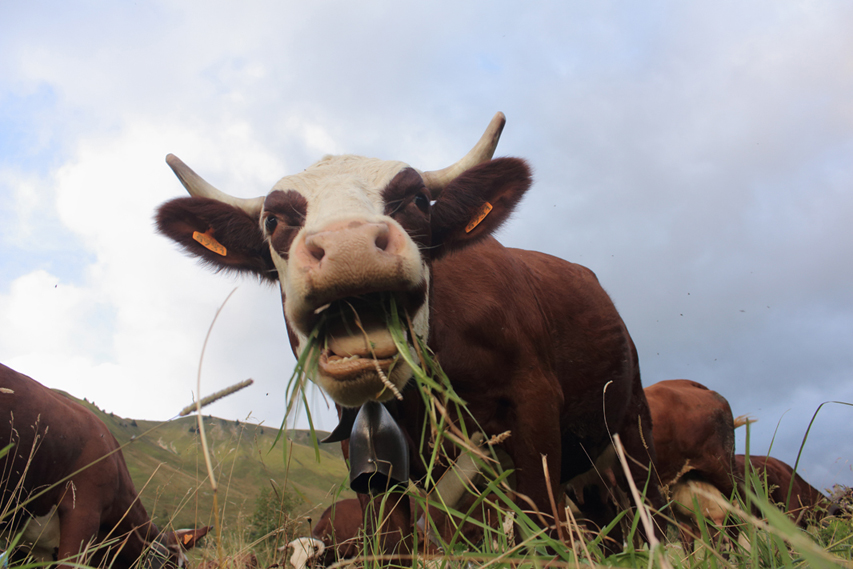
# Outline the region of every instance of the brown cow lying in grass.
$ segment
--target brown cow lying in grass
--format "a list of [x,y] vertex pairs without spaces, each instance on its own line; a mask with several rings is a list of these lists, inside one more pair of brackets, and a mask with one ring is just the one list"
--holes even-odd
[[[157,568],[167,565],[183,567],[187,559],[182,550],[192,547],[210,528],[162,533],[151,520],[137,495],[118,443],[103,422],[83,406],[0,363],[0,448],[12,445],[6,456],[0,458],[0,520],[7,535],[31,534],[37,550],[43,551],[61,563],[59,567],[70,567],[70,563],[110,564],[117,569],[127,569],[144,560],[146,568]],[[39,526],[43,531],[32,531]]]
[[[771,456],[755,456],[749,455],[749,462],[752,470],[757,476],[763,488],[759,493],[763,495],[763,490],[767,489],[767,498],[784,512],[798,525],[803,528],[821,519],[829,512],[837,510],[827,496],[809,484],[786,463]],[[737,477],[744,479],[746,468],[746,456],[738,453],[735,457]]]
[[[360,550],[363,540],[364,515],[359,500],[355,498],[338,501],[326,509],[312,529],[311,537],[299,537],[279,549],[285,553],[285,564],[298,569],[309,567],[327,567],[341,560],[351,559],[363,554]],[[481,523],[495,527],[500,519],[511,522],[512,518],[504,516],[498,518],[492,507],[484,506],[475,510],[469,519],[476,523],[461,523],[465,541],[476,541],[484,538]],[[450,542],[457,526],[452,523],[447,515],[436,508],[430,508],[431,525],[429,530],[436,532],[444,543]],[[466,494],[458,505],[459,511],[465,513],[473,505],[476,495]],[[434,554],[438,552],[436,546],[439,542],[431,543],[425,539],[424,544],[426,553]],[[420,515],[421,510],[416,500],[410,498],[410,510]],[[504,525],[499,531],[512,533],[512,524]]]
[[338,560],[349,559],[357,556],[359,552],[359,533],[363,525],[364,518],[359,500],[353,498],[338,501],[327,508],[312,529],[311,537],[297,538],[280,549],[285,552],[285,558],[289,564],[297,569],[308,567],[326,567]]

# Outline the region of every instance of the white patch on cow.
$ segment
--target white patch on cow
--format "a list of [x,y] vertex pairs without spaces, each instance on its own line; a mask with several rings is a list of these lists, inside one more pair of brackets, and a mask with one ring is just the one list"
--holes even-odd
[[671,489],[673,505],[676,511],[686,517],[695,517],[694,504],[694,497],[699,506],[699,510],[705,518],[712,521],[718,526],[722,526],[726,515],[726,510],[721,504],[727,500],[718,489],[710,483],[700,480],[687,480],[681,479],[673,485]]
[[[311,291],[311,275],[305,270],[290,270],[294,264],[295,251],[305,243],[306,237],[317,234],[332,226],[342,226],[350,222],[386,224],[404,237],[401,241],[404,245],[397,255],[401,260],[400,271],[403,281],[415,288],[421,283],[429,284],[429,269],[416,244],[397,221],[386,215],[383,191],[398,173],[409,166],[401,162],[380,160],[349,155],[326,157],[299,174],[283,177],[272,190],[295,191],[302,195],[308,204],[304,225],[294,238],[286,260],[271,247],[271,252],[285,300],[284,312],[298,338],[298,352],[302,352],[307,344],[307,330],[300,329],[298,323],[305,321],[305,315],[313,314],[317,307],[305,302]],[[392,398],[390,390],[377,396],[382,390],[382,384],[359,387],[348,381],[345,385],[318,372],[315,380],[336,401],[343,404],[357,405],[364,401],[363,393],[353,394],[359,388],[382,401]],[[425,339],[428,332],[428,302],[424,302],[412,317],[415,333]],[[412,370],[400,360],[393,369],[388,379],[400,390],[412,376]],[[354,278],[358,278],[356,263]]]
[[[35,560],[45,562],[53,562],[54,550],[58,548],[60,535],[59,518],[56,514],[56,507],[53,506],[47,515],[30,518],[25,524],[19,544],[30,546],[30,553]],[[0,535],[0,539],[7,541],[13,537],[9,532],[4,530]]]
[[284,552],[291,551],[287,564],[295,569],[305,569],[308,565],[310,561],[323,553],[325,549],[325,544],[321,541],[314,538],[306,537],[299,537],[278,549]]

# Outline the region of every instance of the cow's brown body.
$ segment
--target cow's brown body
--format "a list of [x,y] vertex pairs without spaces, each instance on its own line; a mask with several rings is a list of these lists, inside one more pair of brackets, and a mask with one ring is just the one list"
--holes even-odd
[[[216,268],[250,273],[279,282],[293,351],[300,352],[319,319],[341,314],[320,330],[322,347],[316,380],[338,404],[352,409],[373,398],[386,403],[408,436],[412,452],[411,476],[418,480],[425,472],[414,442],[419,440],[426,414],[421,396],[411,385],[411,370],[404,364],[392,364],[396,351],[380,313],[368,305],[381,293],[393,294],[402,310],[411,317],[414,332],[425,338],[474,420],[468,428],[482,428],[487,437],[510,431],[505,447],[517,470],[517,487],[541,512],[551,512],[541,457],[546,455],[552,488],[587,470],[610,443],[609,434],[619,433],[628,453],[643,465],[655,457],[648,409],[641,385],[636,350],[620,316],[590,270],[545,254],[502,247],[490,234],[506,220],[530,185],[530,172],[523,160],[506,158],[489,161],[494,145],[485,155],[443,171],[421,173],[405,164],[351,156],[326,157],[302,173],[283,178],[265,198],[237,200],[211,187],[175,157],[167,159],[193,197],[168,201],[158,212],[158,229]],[[411,516],[407,500],[402,500],[387,522],[389,548],[411,539]],[[614,516],[594,488],[584,500],[585,513],[600,526]],[[193,234],[213,234],[228,253],[224,256],[200,246]],[[489,140],[496,144],[503,122],[498,114],[475,150]],[[367,331],[339,321],[356,306]],[[403,396],[401,402],[382,384],[380,367]],[[637,486],[644,487],[648,472],[631,462]],[[650,498],[660,505],[655,487]]]
[[[322,553],[310,559],[307,565],[314,567],[327,567],[341,560],[354,558],[360,554],[360,547],[363,540],[364,514],[360,500],[353,498],[338,501],[325,510],[312,529],[311,537],[322,542],[325,547]],[[482,539],[484,535],[483,526],[496,527],[504,517],[498,515],[493,508],[484,503],[472,511],[471,518],[475,521],[462,524],[454,523],[447,515],[432,508],[429,514],[431,519],[428,530],[430,535],[438,537],[445,543],[465,541],[474,543]],[[468,512],[474,504],[476,496],[472,494],[465,497],[459,507],[459,511]],[[415,499],[409,499],[410,507],[414,515],[410,523],[414,526],[423,511],[417,505]],[[421,551],[440,553],[428,539],[421,545]],[[494,495],[490,495],[488,501],[494,503],[500,500]],[[365,539],[370,540],[369,534]]]
[[698,485],[704,490],[721,494],[727,499],[731,496],[734,485],[733,479],[735,450],[734,421],[729,402],[718,393],[695,381],[680,379],[663,381],[644,388],[651,413],[657,459],[655,463],[656,475],[663,491],[677,502],[674,512],[682,527],[682,539],[689,543],[696,534],[697,528],[693,515],[693,497],[697,499],[704,514],[718,525],[724,524],[725,512],[712,501],[691,491],[690,484]]
[[[509,430],[511,435],[504,445],[517,470],[517,490],[531,498],[544,512],[549,510],[541,455],[548,457],[552,489],[591,469],[589,458],[599,456],[611,442],[605,424],[609,425],[612,433],[619,432],[631,455],[647,465],[651,457],[642,445],[638,417],[646,428],[651,423],[641,385],[636,350],[618,313],[591,270],[542,253],[506,248],[490,237],[482,242],[444,257],[433,264],[433,280],[430,345],[457,392],[468,404],[468,409],[489,437]],[[608,523],[607,496],[588,495],[584,501],[585,513],[597,524]],[[405,393],[410,409],[400,417],[410,432],[419,433],[419,395]],[[634,474],[644,485],[647,473],[639,470]]]
[[[805,527],[811,522],[821,519],[826,512],[831,506],[828,498],[821,492],[809,484],[786,463],[771,456],[751,456],[749,458],[752,470],[756,473],[763,486],[766,482],[769,500],[780,507],[801,527]],[[739,454],[735,456],[736,470],[738,477],[742,479],[745,473],[746,459],[745,455]]]
[[[55,505],[59,523],[59,543],[54,545],[57,558],[63,560],[78,555],[83,547],[97,548],[91,562],[114,558],[113,567],[128,568],[138,561],[145,551],[160,534],[139,500],[118,443],[104,424],[89,410],[65,396],[49,389],[32,379],[0,364],[0,405],[3,415],[0,425],[0,448],[11,443],[15,445],[0,462],[2,468],[0,512],[12,512],[4,521],[11,532],[21,528],[30,517],[47,515]],[[176,563],[182,556],[175,531],[160,536],[159,551]],[[108,539],[117,539],[118,543],[108,549],[97,547]],[[192,545],[201,534],[191,534]]]

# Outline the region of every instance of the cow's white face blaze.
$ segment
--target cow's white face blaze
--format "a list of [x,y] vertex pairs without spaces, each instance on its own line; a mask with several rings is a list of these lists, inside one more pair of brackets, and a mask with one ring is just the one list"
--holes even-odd
[[403,163],[350,156],[327,157],[301,173],[281,179],[267,196],[259,216],[282,291],[285,316],[297,337],[299,353],[307,346],[308,337],[319,323],[320,360],[315,380],[339,404],[356,407],[366,400],[388,400],[394,393],[385,387],[379,370],[399,391],[411,377],[411,370],[400,357],[385,323],[387,300],[380,302],[383,293],[394,295],[399,307],[409,313],[416,333],[425,338],[428,330],[428,265],[411,235],[429,237],[429,198],[420,175]]

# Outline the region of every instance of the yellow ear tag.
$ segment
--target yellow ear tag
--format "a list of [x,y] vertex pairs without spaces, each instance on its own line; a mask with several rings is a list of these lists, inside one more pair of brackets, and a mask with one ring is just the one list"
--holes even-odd
[[488,202],[485,202],[481,207],[475,216],[468,224],[465,229],[465,233],[469,233],[481,223],[494,207]]
[[193,537],[190,533],[184,534],[182,540],[184,545],[188,544],[192,541]]
[[227,252],[225,247],[216,240],[213,236],[213,231],[211,227],[207,232],[203,233],[196,231],[193,232],[193,239],[209,250],[222,256],[226,256]]

